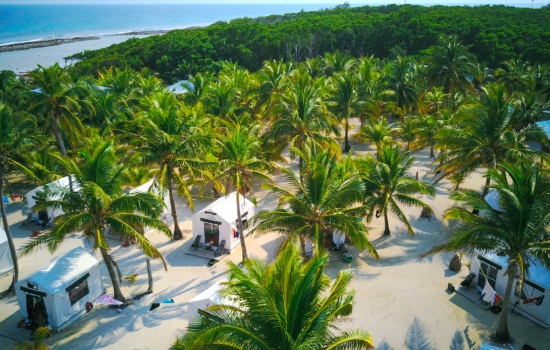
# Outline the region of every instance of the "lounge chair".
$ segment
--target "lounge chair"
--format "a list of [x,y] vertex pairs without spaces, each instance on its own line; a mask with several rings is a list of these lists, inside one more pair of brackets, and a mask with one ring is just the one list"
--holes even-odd
[[224,254],[225,245],[226,241],[224,240],[222,240],[218,248],[215,252],[215,256],[220,256]]
[[460,286],[462,286],[466,288],[466,289],[470,289],[469,288],[473,281],[476,276],[476,274],[474,273],[470,273],[470,274],[466,276],[464,280],[460,283]]
[[198,250],[198,249],[200,246],[201,235],[197,235],[191,246],[191,249]]

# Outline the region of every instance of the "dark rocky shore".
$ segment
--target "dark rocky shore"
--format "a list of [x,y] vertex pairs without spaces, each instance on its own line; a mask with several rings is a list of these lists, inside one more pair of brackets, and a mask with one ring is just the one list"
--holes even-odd
[[[19,50],[23,50],[59,45],[74,42],[86,41],[91,40],[99,40],[101,36],[78,36],[80,37],[64,38],[52,39],[24,42],[9,44],[0,45],[0,52],[6,52]],[[108,36],[149,35],[162,34],[168,32],[168,30],[153,30],[151,31],[137,31],[113,34],[109,34]]]

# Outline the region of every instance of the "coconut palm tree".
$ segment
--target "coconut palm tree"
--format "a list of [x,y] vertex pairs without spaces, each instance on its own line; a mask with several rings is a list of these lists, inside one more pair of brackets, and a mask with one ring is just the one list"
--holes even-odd
[[412,177],[406,174],[416,157],[409,157],[409,152],[401,153],[398,146],[391,147],[385,146],[378,151],[378,161],[369,155],[355,160],[355,164],[365,184],[364,204],[368,210],[367,221],[371,221],[374,214],[377,210],[384,217],[385,227],[384,234],[389,236],[389,212],[404,224],[408,233],[414,236],[414,231],[407,217],[398,204],[423,208],[433,213],[429,205],[413,195],[419,193],[434,196],[435,192],[434,187]]
[[535,86],[535,78],[531,71],[531,66],[520,58],[514,58],[506,61],[502,63],[503,68],[499,68],[495,72],[497,83],[501,83],[505,88],[508,95],[512,95],[516,93],[522,93],[532,91]]
[[299,250],[294,246],[288,246],[270,266],[262,262],[249,260],[244,262],[245,272],[236,264],[229,262],[229,281],[221,293],[235,302],[228,304],[223,304],[212,306],[206,309],[202,317],[191,324],[186,335],[176,341],[172,348],[176,350],[223,349],[269,350],[298,349],[326,350],[333,349],[374,349],[373,342],[370,334],[362,330],[348,331],[342,330],[338,325],[340,319],[350,315],[353,310],[354,292],[347,292],[352,276],[351,270],[340,271],[331,286],[331,279],[323,272],[329,260],[328,252],[319,254],[308,261],[300,257]]
[[255,114],[260,113],[260,110],[264,110],[265,116],[270,121],[274,119],[275,112],[274,114],[275,99],[282,93],[288,81],[286,78],[288,75],[294,68],[292,63],[286,63],[283,61],[272,61],[266,61],[261,70],[259,70],[256,76],[258,86],[256,89],[256,93],[257,97],[254,109]]
[[351,148],[349,144],[348,136],[349,130],[349,121],[350,117],[358,116],[363,108],[363,101],[359,99],[357,88],[357,84],[353,73],[347,70],[333,75],[332,80],[331,96],[328,102],[331,110],[338,120],[343,121],[344,125],[344,143],[343,152],[345,153],[349,152]]
[[252,182],[253,178],[258,178],[263,180],[272,181],[271,177],[266,172],[271,168],[271,164],[262,157],[262,146],[258,135],[261,124],[256,124],[248,127],[237,124],[225,123],[226,128],[226,134],[221,136],[216,140],[219,148],[219,152],[218,157],[219,161],[220,177],[226,184],[226,188],[234,187],[237,192],[236,198],[237,216],[237,228],[240,233],[239,237],[242,250],[243,262],[248,258],[241,215],[241,197],[245,200],[247,192],[251,191],[253,186]]
[[276,232],[287,236],[284,246],[299,241],[302,255],[306,256],[305,239],[314,242],[318,253],[324,246],[325,238],[337,231],[343,233],[361,250],[368,250],[373,256],[378,257],[376,251],[367,238],[367,230],[361,219],[365,211],[365,207],[359,204],[363,199],[365,188],[358,174],[351,165],[351,155],[345,158],[341,163],[337,161],[336,156],[323,149],[318,144],[312,143],[304,146],[304,151],[294,150],[304,161],[301,180],[292,170],[281,166],[277,166],[287,181],[284,186],[269,184],[264,186],[279,195],[279,204],[275,210],[259,212],[253,221],[257,223],[253,231],[257,233]]
[[61,209],[65,213],[55,218],[55,225],[36,239],[24,246],[21,254],[28,254],[42,246],[46,246],[51,253],[55,252],[68,236],[80,231],[84,237],[93,244],[93,250],[100,252],[106,265],[114,290],[114,298],[125,303],[125,298],[120,290],[119,279],[115,271],[114,260],[109,253],[110,248],[105,234],[110,230],[136,241],[146,256],[161,259],[166,269],[166,264],[160,252],[139,232],[139,228],[148,227],[155,229],[171,237],[170,230],[159,218],[163,204],[159,198],[149,193],[129,194],[123,195],[125,165],[118,165],[112,142],[108,142],[91,154],[84,151],[80,151],[81,158],[77,164],[71,160],[64,158],[59,158],[67,172],[73,175],[79,190],[74,192],[67,188],[53,187],[47,187],[45,191],[54,194],[49,198],[59,198],[46,200],[36,205],[36,209],[40,210],[49,209]]
[[133,134],[133,141],[137,147],[134,152],[141,157],[142,164],[146,166],[158,166],[153,172],[154,179],[153,186],[159,189],[162,194],[168,192],[170,203],[170,209],[174,224],[173,235],[176,240],[182,239],[183,235],[178,221],[173,188],[175,187],[178,194],[184,198],[191,210],[195,209],[189,186],[198,179],[208,175],[198,166],[204,163],[200,158],[203,147],[208,141],[208,137],[201,132],[201,124],[205,122],[193,115],[183,115],[181,105],[172,93],[164,91],[156,93],[149,97],[142,100],[141,105],[143,109],[139,116],[138,122],[141,126],[139,133]]
[[[75,141],[83,135],[85,135],[85,129],[80,119],[76,114],[81,107],[81,104],[86,105],[92,110],[94,109],[89,100],[79,98],[82,96],[89,95],[89,90],[87,86],[79,83],[75,84],[65,70],[56,63],[48,69],[38,65],[38,69],[30,72],[30,77],[31,83],[34,88],[28,92],[31,102],[30,111],[38,115],[40,123],[48,132],[52,132],[63,157],[67,157],[67,152],[65,142],[63,137],[64,135],[70,140]],[[72,177],[69,175],[69,179],[72,188]]]
[[[504,303],[496,331],[497,340],[508,343],[510,336],[507,321],[511,294],[516,277],[522,283],[532,263],[540,264],[550,270],[550,242],[547,238],[548,233],[546,227],[550,222],[550,175],[537,166],[502,164],[496,169],[490,169],[486,176],[493,180],[494,184],[490,186],[498,193],[500,211],[493,209],[480,192],[469,190],[460,190],[452,194],[450,198],[460,203],[444,212],[444,218],[460,222],[450,237],[448,242],[433,248],[424,255],[446,252],[460,251],[474,254],[493,253],[507,258],[508,264],[506,273],[508,281],[503,298]],[[471,213],[472,208],[478,210],[481,215]]]
[[[289,84],[285,92],[281,95],[276,107],[280,117],[274,121],[266,137],[273,142],[274,154],[279,156],[285,148],[302,149],[303,145],[310,140],[314,140],[333,149],[338,149],[339,145],[330,134],[338,136],[340,132],[336,122],[327,110],[323,100],[325,96],[325,81],[323,77],[314,81],[304,69],[299,69],[292,72]],[[291,151],[290,156],[295,158],[295,152]],[[300,157],[300,169],[302,162]]]
[[440,87],[443,89],[443,93],[448,95],[447,103],[447,107],[453,105],[456,93],[465,94],[470,93],[475,94],[475,87],[473,83],[474,78],[480,79],[480,73],[475,55],[467,51],[469,47],[462,44],[456,36],[449,36],[442,34],[439,39],[439,45],[430,47],[427,51],[425,75],[427,79],[427,88]]
[[[544,140],[545,136],[541,130],[535,127],[526,128],[517,132],[512,128],[515,124],[514,101],[505,93],[505,89],[500,85],[494,85],[483,88],[479,101],[466,106],[458,111],[456,118],[451,120],[451,124],[443,128],[438,135],[438,147],[444,150],[441,155],[441,163],[435,170],[444,170],[443,174],[436,182],[451,174],[460,181],[478,168],[494,168],[505,161],[514,162],[521,160],[533,160],[541,155],[537,152],[526,148],[524,142],[531,139],[536,140]],[[484,193],[487,193],[491,178],[487,176]]]
[[374,120],[368,122],[361,126],[357,134],[355,135],[359,141],[364,142],[370,142],[375,145],[377,151],[388,145],[399,144],[399,142],[394,139],[400,132],[400,128],[398,124],[388,124],[386,118],[382,118],[380,121]]
[[0,209],[4,230],[6,234],[13,263],[13,277],[12,282],[6,291],[0,292],[0,298],[15,292],[15,284],[18,280],[19,268],[17,254],[9,226],[4,200],[4,189],[7,173],[15,168],[23,170],[28,174],[33,174],[26,167],[17,161],[23,153],[28,152],[35,143],[33,138],[29,137],[28,133],[35,124],[32,118],[19,115],[14,115],[8,107],[0,103],[0,199]]
[[419,89],[416,83],[416,76],[413,61],[407,57],[398,57],[393,61],[384,67],[385,75],[383,76],[385,89],[392,90],[393,92],[392,99],[395,105],[394,112],[401,117],[401,121],[403,121],[405,116],[413,109],[416,102]]

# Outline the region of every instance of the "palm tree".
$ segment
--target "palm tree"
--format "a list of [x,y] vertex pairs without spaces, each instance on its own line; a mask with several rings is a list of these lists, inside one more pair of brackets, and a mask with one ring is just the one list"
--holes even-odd
[[[294,70],[291,75],[289,84],[285,92],[278,101],[277,112],[281,115],[271,126],[267,136],[274,144],[274,154],[279,155],[287,146],[301,150],[304,144],[311,139],[337,150],[339,146],[330,134],[339,135],[339,130],[336,122],[332,119],[323,102],[325,81],[323,77],[313,81],[305,69]],[[293,159],[296,153],[291,151],[290,155]],[[300,169],[302,162],[300,157]]]
[[510,95],[532,91],[535,86],[535,78],[533,74],[531,74],[531,68],[528,63],[521,60],[521,58],[517,58],[508,60],[502,63],[503,68],[499,68],[494,72],[497,78],[497,82],[502,84],[505,88],[507,93]]
[[445,125],[445,119],[438,119],[434,116],[428,115],[424,116],[419,116],[413,118],[413,123],[415,127],[418,138],[417,142],[422,146],[430,146],[430,157],[435,158],[434,148],[437,144],[437,134],[441,128]]
[[471,93],[475,93],[475,87],[473,83],[474,78],[479,79],[480,74],[475,55],[467,51],[470,46],[465,46],[460,42],[456,36],[441,35],[439,39],[439,45],[430,47],[427,51],[426,65],[425,74],[427,78],[427,88],[440,87],[443,89],[443,93],[448,95],[447,108],[454,103],[456,93],[464,94]]
[[135,152],[141,157],[143,165],[150,166],[159,166],[153,171],[154,181],[153,186],[158,188],[162,194],[168,192],[170,203],[170,209],[174,224],[173,235],[176,240],[182,239],[183,235],[178,221],[173,189],[175,185],[177,193],[185,199],[190,209],[194,211],[194,204],[189,187],[198,177],[205,176],[205,172],[201,171],[199,165],[203,163],[200,159],[201,150],[209,139],[200,132],[200,121],[192,115],[183,115],[180,104],[172,93],[164,91],[154,94],[142,101],[143,110],[140,115],[139,122],[142,127],[134,136],[133,142],[137,145]]
[[106,237],[107,230],[116,232],[137,242],[146,256],[161,259],[166,269],[166,264],[160,252],[139,232],[140,228],[147,227],[156,229],[170,237],[171,233],[167,226],[159,219],[162,207],[162,203],[159,198],[149,193],[129,194],[123,195],[125,165],[117,165],[118,161],[114,154],[114,148],[112,142],[108,142],[91,154],[84,151],[80,151],[81,159],[78,164],[69,159],[60,159],[67,172],[73,175],[79,188],[78,192],[58,187],[49,187],[45,189],[54,195],[50,197],[59,199],[49,199],[36,205],[36,209],[61,209],[65,213],[56,218],[54,227],[23,247],[22,254],[28,254],[42,246],[46,246],[51,253],[55,252],[67,237],[77,232],[81,232],[85,239],[93,243],[93,251],[99,250],[107,267],[114,291],[114,298],[120,301],[125,302],[115,270],[114,260],[109,253],[110,248]]
[[363,104],[358,95],[356,83],[353,73],[349,71],[345,71],[332,76],[333,84],[331,94],[332,95],[329,101],[332,110],[337,119],[344,122],[344,143],[343,152],[345,153],[349,152],[351,148],[349,144],[348,136],[349,128],[349,121],[350,117],[357,116],[363,108]]
[[254,109],[254,113],[257,114],[263,109],[266,117],[270,121],[274,119],[274,114],[275,99],[282,94],[287,82],[286,76],[295,68],[292,63],[286,63],[282,61],[266,61],[261,70],[258,71],[257,76],[257,82],[258,86],[256,89],[257,100]]
[[[507,321],[511,294],[516,278],[523,282],[531,263],[538,263],[550,270],[550,246],[545,238],[548,233],[546,227],[550,222],[550,182],[548,174],[538,167],[534,166],[504,164],[495,169],[490,169],[486,176],[492,179],[496,184],[489,186],[497,191],[501,210],[497,211],[486,201],[482,193],[470,190],[460,190],[451,194],[451,199],[458,201],[461,206],[455,206],[447,210],[444,215],[445,219],[459,221],[460,225],[456,227],[448,242],[433,248],[423,255],[445,252],[460,251],[474,254],[493,253],[507,258],[508,267],[505,273],[509,277],[504,296],[504,303],[496,332],[497,339],[507,343],[510,339]],[[483,214],[477,215],[471,212],[472,207]]]
[[[520,160],[532,160],[539,156],[538,152],[526,148],[523,142],[530,139],[543,140],[545,136],[540,129],[534,127],[526,128],[518,132],[514,131],[514,101],[507,96],[503,87],[499,85],[482,88],[481,100],[471,105],[465,106],[457,115],[458,120],[443,128],[439,134],[438,139],[439,148],[444,150],[441,155],[441,163],[435,170],[444,170],[444,173],[436,182],[451,174],[459,181],[477,169],[482,167],[493,168],[506,161],[513,162]],[[487,193],[491,178],[487,176],[484,193]]]
[[328,77],[338,73],[343,73],[350,69],[356,62],[353,57],[345,53],[343,53],[338,50],[332,53],[326,53],[323,59],[325,75]]
[[305,145],[304,151],[294,150],[304,161],[304,167],[301,181],[292,170],[284,167],[278,167],[287,181],[284,186],[272,185],[264,186],[280,196],[278,207],[271,211],[264,211],[257,214],[254,220],[257,224],[253,231],[258,233],[275,232],[286,235],[285,246],[300,241],[302,256],[306,257],[305,243],[307,239],[314,242],[318,253],[324,246],[325,238],[337,231],[345,234],[361,250],[367,249],[369,253],[378,258],[376,251],[367,238],[367,230],[361,219],[366,207],[359,205],[363,198],[365,188],[358,174],[351,166],[351,155],[345,158],[342,163],[338,162],[335,155],[331,155],[329,151],[324,150],[317,144]]
[[223,304],[212,306],[206,309],[202,317],[191,324],[186,335],[176,341],[173,346],[174,350],[216,349],[276,350],[291,349],[333,350],[340,349],[374,349],[373,343],[370,333],[361,330],[349,331],[340,330],[338,323],[341,318],[352,314],[354,293],[347,290],[352,277],[352,270],[341,270],[330,287],[331,278],[323,273],[329,259],[328,253],[319,254],[308,261],[300,257],[299,250],[294,246],[290,246],[282,252],[271,265],[249,260],[244,262],[245,272],[236,264],[229,262],[229,280],[222,294],[236,301],[230,305]]
[[18,162],[20,155],[30,150],[34,143],[32,138],[27,135],[28,131],[32,130],[33,120],[29,118],[25,118],[20,115],[14,115],[8,107],[0,102],[0,200],[0,208],[4,230],[6,234],[13,263],[14,273],[11,285],[9,286],[7,290],[0,293],[0,297],[6,296],[15,292],[15,284],[18,280],[19,268],[17,254],[9,226],[4,200],[4,189],[7,173],[14,167],[25,170],[27,174],[32,174],[25,166]]
[[242,250],[243,262],[248,258],[241,215],[241,195],[244,200],[247,192],[251,191],[253,185],[252,181],[254,177],[265,180],[272,181],[271,177],[265,173],[271,168],[271,164],[262,158],[262,146],[258,136],[260,124],[256,124],[249,128],[236,124],[225,123],[226,127],[226,134],[221,136],[217,141],[220,151],[218,156],[221,172],[220,176],[227,184],[226,188],[233,186],[237,193],[236,197],[237,217],[237,228],[240,233],[240,242]]
[[374,144],[377,150],[377,151],[381,149],[385,146],[396,144],[399,142],[394,139],[400,132],[400,128],[398,124],[388,124],[386,118],[383,118],[379,121],[374,120],[366,123],[360,127],[359,131],[356,135],[359,141],[364,142],[370,142]]
[[435,195],[435,190],[433,186],[429,185],[422,181],[413,178],[406,173],[414,161],[415,157],[409,157],[409,152],[401,153],[398,146],[390,147],[385,146],[378,151],[378,161],[369,156],[358,158],[355,162],[357,168],[365,184],[364,202],[368,210],[367,221],[370,222],[373,216],[376,211],[384,215],[385,226],[384,235],[390,235],[388,215],[390,212],[401,221],[406,227],[408,233],[414,236],[414,231],[405,214],[400,208],[398,203],[406,205],[410,207],[420,207],[433,213],[432,209],[425,203],[413,195],[418,193],[430,195]]
[[393,100],[395,104],[395,113],[400,116],[403,122],[405,116],[413,109],[413,106],[416,102],[419,89],[416,83],[416,78],[414,66],[414,62],[410,59],[406,57],[397,57],[397,59],[386,66],[384,78],[385,88],[393,91]]

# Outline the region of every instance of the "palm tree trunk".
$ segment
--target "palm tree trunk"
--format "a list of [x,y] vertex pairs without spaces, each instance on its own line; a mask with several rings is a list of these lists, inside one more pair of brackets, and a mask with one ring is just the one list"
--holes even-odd
[[432,144],[430,147],[430,157],[435,159],[434,147]]
[[241,212],[240,207],[240,195],[238,190],[236,193],[237,215],[238,216],[237,221],[237,227],[240,234],[239,233],[240,242],[242,250],[243,264],[248,258],[247,251],[245,241],[244,232],[242,224]]
[[150,259],[148,258],[146,258],[146,262],[148,279],[148,288],[146,292],[143,294],[149,294],[153,293],[153,279],[151,266]]
[[[66,158],[67,154],[63,139],[62,138],[61,131],[57,122],[57,118],[53,118],[52,123],[52,127],[56,141],[59,147],[63,157]],[[72,178],[71,174],[68,174],[69,184],[70,191],[73,192],[73,185]]]
[[508,306],[510,302],[510,298],[513,286],[514,286],[514,281],[516,274],[516,264],[512,262],[509,264],[507,273],[508,275],[508,279],[503,302],[502,310],[500,314],[497,328],[495,336],[498,341],[509,342],[510,336],[507,322],[508,316]]
[[388,218],[387,207],[384,211],[384,216],[385,226],[384,235],[390,235],[389,222]]
[[348,134],[349,132],[349,119],[350,118],[346,117],[345,122],[345,137],[343,153],[347,153],[349,152],[351,148],[349,144]]
[[483,198],[488,193],[491,180],[488,176],[486,179],[485,186],[483,190],[482,194]]
[[306,248],[305,239],[303,235],[300,235],[299,237],[300,243],[300,247],[302,256],[305,260],[306,256]]
[[114,292],[114,299],[115,299],[124,303],[126,300],[121,291],[120,286],[119,279],[117,278],[111,258],[107,251],[101,248],[99,249],[102,255],[104,261],[108,270],[109,275],[113,286]]
[[172,181],[171,180],[168,189],[169,196],[171,211],[171,215],[173,219],[174,225],[174,227],[173,236],[175,240],[180,240],[184,237],[183,236],[181,229],[180,229],[178,220],[174,197],[172,185]]
[[3,190],[4,181],[3,183],[4,175],[2,170],[0,173],[0,207],[4,229],[5,230],[11,255],[13,264],[13,275],[12,282],[8,288],[4,292],[0,293],[0,298],[15,293],[15,284],[18,280],[19,271],[17,254],[11,233],[7,219],[7,216],[5,206],[3,199],[4,195]]

